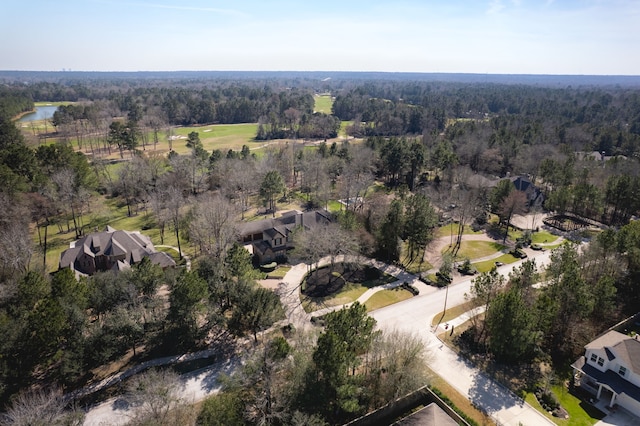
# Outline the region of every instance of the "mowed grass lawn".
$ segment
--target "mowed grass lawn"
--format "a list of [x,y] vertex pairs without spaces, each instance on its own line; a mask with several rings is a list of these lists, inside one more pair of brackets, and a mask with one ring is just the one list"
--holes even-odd
[[440,322],[447,322],[452,319],[456,318],[475,307],[473,302],[469,301],[453,307],[449,308],[444,312],[444,316],[442,311],[438,313],[433,317],[432,322],[432,326],[434,326]]
[[395,288],[387,290],[382,290],[372,295],[369,299],[365,301],[365,305],[368,312],[369,312],[410,298],[414,296],[407,290],[400,287]]
[[531,235],[532,243],[533,244],[551,244],[559,238],[559,237],[550,233],[546,231],[539,231],[541,232],[536,232]]
[[519,260],[521,260],[508,253],[494,259],[478,262],[472,264],[480,273],[489,271],[495,267],[495,262],[501,262],[507,264],[513,263]]
[[324,94],[320,95],[316,94],[314,97],[314,112],[318,112],[326,114],[331,114],[332,112],[333,100],[331,95]]
[[569,414],[569,419],[559,419],[554,417],[544,410],[535,397],[533,393],[527,393],[525,397],[525,401],[542,413],[550,420],[556,424],[562,426],[592,426],[604,417],[604,413],[589,404],[583,402],[577,397],[573,395],[562,385],[554,385],[551,390],[561,405]]
[[[449,237],[453,235],[454,239],[458,233],[461,226],[457,223],[450,223],[450,224],[443,226],[439,228],[435,231],[435,237],[440,238],[449,236]],[[469,226],[466,225],[462,235],[482,234],[482,231],[475,231]]]
[[[476,259],[481,257],[488,256],[505,249],[504,245],[495,242],[483,241],[462,241],[460,248],[457,254],[457,257],[463,259]],[[443,253],[447,251],[449,248],[444,248]]]
[[332,297],[317,301],[309,298],[304,297],[302,301],[302,305],[306,313],[309,313],[328,307],[338,306],[353,302],[359,298],[363,293],[367,291],[366,287],[356,284],[348,284],[338,293]]
[[[173,129],[173,136],[179,138],[172,141],[172,146],[173,150],[180,154],[190,153],[190,148],[186,147],[186,138],[190,132],[197,132],[205,150],[210,152],[217,149],[226,151],[230,149],[236,151],[240,151],[243,145],[247,145],[250,149],[262,147],[266,143],[262,141],[255,141],[255,137],[258,129],[258,124],[254,123],[245,123],[241,124],[226,124],[188,127],[180,127]],[[168,144],[166,140],[166,135],[162,135],[161,139],[163,148],[168,149]]]

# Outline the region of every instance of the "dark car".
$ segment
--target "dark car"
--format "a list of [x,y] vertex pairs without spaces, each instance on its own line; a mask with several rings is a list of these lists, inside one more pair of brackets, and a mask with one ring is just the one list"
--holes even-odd
[[515,249],[510,252],[514,257],[522,259],[527,258],[527,255],[523,250],[519,249]]

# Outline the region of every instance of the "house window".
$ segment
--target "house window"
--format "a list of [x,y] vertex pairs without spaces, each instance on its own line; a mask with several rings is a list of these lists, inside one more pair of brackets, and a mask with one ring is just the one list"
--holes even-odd
[[593,362],[596,362],[597,360],[597,356],[594,352],[594,354],[591,354],[590,360]]
[[625,376],[627,369],[625,367],[621,366],[620,365],[618,373],[622,376]]
[[275,245],[278,246],[282,244],[282,238],[279,238],[275,239]]
[[598,357],[598,359],[597,363],[599,366],[603,366],[604,364],[604,359],[600,357]]

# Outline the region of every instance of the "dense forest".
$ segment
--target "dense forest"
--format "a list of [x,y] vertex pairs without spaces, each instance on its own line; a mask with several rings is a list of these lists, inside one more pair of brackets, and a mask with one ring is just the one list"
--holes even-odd
[[[95,78],[90,76],[16,83],[8,79],[0,89],[0,287],[0,403],[9,409],[26,390],[58,387],[66,394],[93,382],[96,369],[128,356],[139,361],[207,348],[218,349],[217,359],[232,357],[237,348],[253,345],[252,356],[219,396],[206,402],[198,424],[336,424],[380,406],[420,386],[425,359],[412,336],[382,334],[360,305],[326,317],[323,330],[311,335],[291,331],[259,342],[259,334],[283,318],[284,308],[277,294],[256,284],[260,276],[249,253],[236,243],[246,215],[276,215],[279,204],[297,202],[301,209],[328,208],[339,200],[356,200],[331,211],[336,221],[321,233],[297,235],[292,257],[313,266],[322,257],[356,253],[407,266],[422,263],[425,251],[452,205],[462,233],[466,226],[500,232],[515,213],[548,211],[602,227],[597,235],[568,234],[576,242],[591,239],[587,247],[570,244],[558,248],[544,272],[528,261],[506,279],[491,271],[475,278],[470,300],[488,309],[460,338],[460,345],[471,354],[483,354],[501,363],[518,364],[545,360],[560,371],[581,352],[583,345],[613,323],[639,311],[640,229],[635,219],[640,209],[640,88],[630,85],[578,85],[408,80],[387,77],[317,79],[312,76],[177,77],[173,79],[154,77]],[[110,202],[124,208],[128,217],[144,217],[146,229],[157,230],[160,240],[190,254],[191,271],[182,266],[165,271],[145,261],[120,274],[108,272],[77,278],[70,270],[52,271],[46,258],[56,248],[52,234],[78,238],[108,224]],[[265,146],[206,149],[198,125],[256,123],[251,140],[265,142]],[[27,126],[17,127],[15,117],[34,108],[34,102],[64,101],[40,133]],[[541,189],[543,204],[523,200],[502,178],[522,175]],[[315,94],[331,93],[332,113],[315,111]],[[190,127],[186,139],[173,139],[175,130]]]

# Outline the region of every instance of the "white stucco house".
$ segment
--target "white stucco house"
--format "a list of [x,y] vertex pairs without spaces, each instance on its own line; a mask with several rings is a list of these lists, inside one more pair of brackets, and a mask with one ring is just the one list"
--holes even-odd
[[617,404],[640,418],[640,341],[637,336],[633,337],[614,331],[609,331],[585,346],[585,354],[572,364],[577,385],[590,392],[598,399],[604,399],[608,406],[612,407]]

